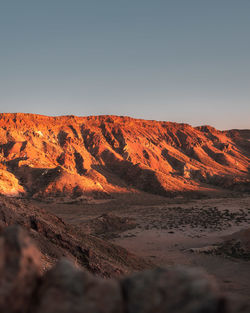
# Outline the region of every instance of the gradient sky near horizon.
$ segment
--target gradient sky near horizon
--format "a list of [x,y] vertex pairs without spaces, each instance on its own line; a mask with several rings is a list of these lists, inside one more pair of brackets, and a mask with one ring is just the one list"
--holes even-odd
[[0,0],[0,112],[17,112],[36,113],[48,115],[66,115],[71,114],[83,116],[105,114],[126,115],[139,118],[184,122],[194,125],[210,124],[220,129],[239,128],[250,128],[250,0],[85,0],[21,0]]

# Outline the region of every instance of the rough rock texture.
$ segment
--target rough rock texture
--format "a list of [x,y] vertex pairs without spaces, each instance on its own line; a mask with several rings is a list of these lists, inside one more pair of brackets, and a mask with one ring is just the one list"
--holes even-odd
[[125,249],[90,235],[84,234],[84,227],[81,229],[65,223],[59,218],[36,206],[31,204],[28,200],[9,198],[5,196],[0,196],[0,230],[10,225],[19,225],[25,227],[36,243],[42,255],[41,257],[43,270],[45,270],[57,262],[60,257],[67,257],[80,266],[97,275],[105,277],[116,276],[136,270],[140,270],[152,266],[149,262],[142,259],[130,253]]
[[224,237],[224,239],[222,243],[216,243],[212,245],[199,248],[192,248],[188,250],[191,252],[198,253],[202,253],[216,255],[225,255],[234,258],[238,258],[243,259],[247,261],[250,261],[250,228],[247,228],[234,233],[230,235]]
[[41,268],[40,259],[40,253],[22,228],[13,226],[11,227],[5,228],[0,239],[0,312],[26,312],[31,298],[38,281]]
[[224,300],[213,281],[202,272],[192,269],[157,269],[136,274],[132,276],[118,280],[107,280],[95,277],[74,267],[69,261],[63,260],[41,277],[39,271],[39,262],[37,258],[37,250],[19,227],[11,227],[2,232],[0,250],[0,262],[1,266],[0,285],[0,311],[7,313],[17,312],[54,313],[76,313],[80,312],[97,313],[133,313],[147,313],[160,312],[173,313],[177,312],[184,313],[228,313]]
[[228,236],[224,237],[224,241],[218,245],[214,245],[213,248],[208,253],[220,255],[225,255],[233,258],[237,258],[242,259],[248,261],[250,261],[250,228],[247,228],[234,233]]
[[114,214],[109,213],[105,213],[97,217],[80,223],[80,224],[82,228],[83,226],[87,233],[95,235],[99,237],[105,238],[108,239],[115,237],[121,232],[123,232],[127,230],[135,228],[137,225],[134,219],[127,217],[120,217]]
[[49,313],[60,312],[82,313],[82,312],[105,313],[121,313],[122,311],[123,303],[121,291],[118,282],[114,280],[102,280],[91,275],[76,268],[66,260],[62,260],[44,276],[42,282],[36,295],[36,300],[33,306],[32,312],[42,313],[43,312]]
[[138,273],[133,276],[126,278],[122,281],[123,292],[126,300],[126,312],[131,313],[148,313],[155,312],[162,313],[166,312],[177,313],[190,313],[219,312],[223,312],[224,304],[223,299],[215,295],[219,294],[215,284],[201,271],[194,269],[181,269],[169,270],[160,268],[152,271]]
[[98,198],[110,198],[120,193],[144,191],[162,195],[172,195],[178,193],[190,193],[218,191],[220,187],[243,191],[250,191],[249,177],[250,137],[250,131],[219,131],[209,126],[198,127],[194,128],[186,124],[140,120],[127,117],[107,116],[77,117],[73,116],[53,117],[20,113],[18,114],[0,114],[0,193],[12,195],[23,194],[34,198],[67,196],[73,198],[85,197]]

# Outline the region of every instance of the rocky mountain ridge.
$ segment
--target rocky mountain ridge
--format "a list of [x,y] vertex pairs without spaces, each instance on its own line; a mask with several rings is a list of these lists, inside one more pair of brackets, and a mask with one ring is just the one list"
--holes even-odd
[[250,191],[250,130],[243,130],[219,131],[210,126],[192,127],[187,124],[181,124],[169,122],[151,121],[115,116],[97,116],[81,117],[71,116],[51,117],[39,115],[19,113],[2,113],[0,117],[0,193],[8,195],[22,195],[35,198],[63,197],[67,196],[71,198],[111,198],[120,193],[145,192],[167,196],[186,193],[209,192],[217,191],[222,188],[243,191]]

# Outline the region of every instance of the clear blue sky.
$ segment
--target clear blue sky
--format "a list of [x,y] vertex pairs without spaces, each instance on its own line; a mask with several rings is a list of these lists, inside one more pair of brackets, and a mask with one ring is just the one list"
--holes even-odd
[[0,112],[25,112],[49,115],[93,115],[106,114],[127,115],[140,118],[186,122],[193,125],[210,124],[220,129],[237,128],[250,128],[250,0],[85,0],[0,0]]

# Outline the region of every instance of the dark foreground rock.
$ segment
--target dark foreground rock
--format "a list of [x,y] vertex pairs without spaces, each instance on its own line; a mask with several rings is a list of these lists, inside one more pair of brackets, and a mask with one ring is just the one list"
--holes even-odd
[[148,313],[155,312],[162,313],[166,312],[177,313],[186,313],[225,312],[224,300],[220,298],[218,289],[213,281],[201,271],[196,269],[188,269],[178,268],[169,270],[160,268],[150,271],[142,272],[126,278],[122,281],[122,285],[127,307],[126,313]]
[[27,235],[20,227],[7,227],[1,234],[0,241],[0,312],[11,313],[43,313],[78,313],[82,312],[95,313],[163,313],[225,313],[230,312],[235,313],[239,311],[228,311],[226,304],[227,300],[222,297],[214,281],[200,270],[183,268],[167,269],[156,269],[138,273],[121,279],[108,279],[98,278],[90,273],[74,266],[70,261],[64,259],[60,261],[51,269],[42,276],[38,250],[32,243]]
[[40,253],[22,228],[13,226],[4,229],[0,238],[0,312],[26,312],[29,306],[32,295],[38,283],[41,269],[40,257]]
[[36,296],[36,300],[33,306],[32,312],[40,313],[44,312],[48,313],[61,312],[65,313],[69,312],[76,313],[84,312],[95,313],[118,313],[123,312],[123,301],[121,292],[118,281],[114,280],[106,280],[95,277],[88,273],[75,268],[68,260],[61,260],[56,266],[46,273],[40,285]]

